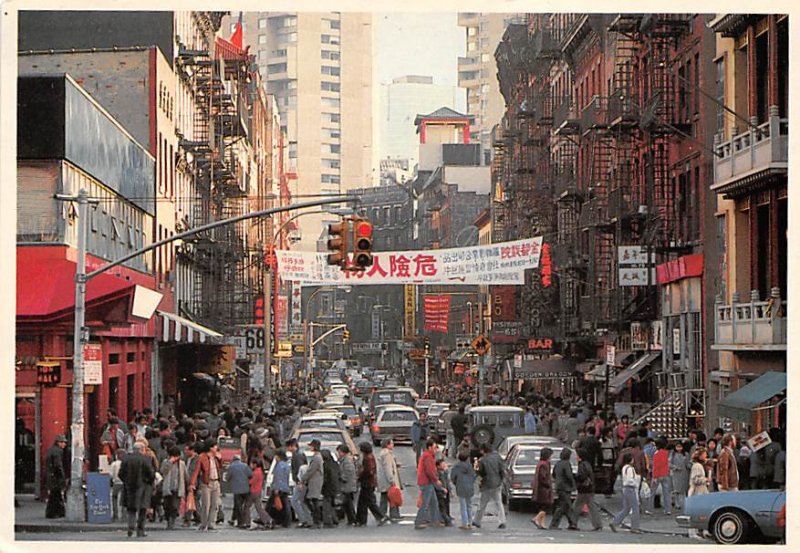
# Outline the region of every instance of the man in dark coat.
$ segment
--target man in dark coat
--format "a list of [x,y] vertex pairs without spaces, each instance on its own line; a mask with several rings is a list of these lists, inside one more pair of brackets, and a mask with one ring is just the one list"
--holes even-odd
[[64,467],[64,449],[67,443],[65,435],[58,435],[55,439],[54,444],[48,449],[46,457],[48,499],[46,507],[46,518],[60,518],[65,517],[64,491],[66,487],[66,477]]
[[126,455],[120,468],[119,477],[123,481],[124,493],[123,503],[126,507],[128,512],[128,537],[132,537],[135,525],[137,537],[142,537],[146,536],[144,527],[146,511],[150,505],[155,477],[155,473],[152,462],[143,452],[144,446],[140,441],[133,445],[133,454]]
[[568,529],[573,530],[577,530],[577,520],[572,508],[571,497],[571,493],[576,490],[576,485],[570,462],[570,458],[572,453],[570,449],[565,447],[561,452],[559,461],[556,465],[554,470],[556,497],[556,502],[552,519],[551,518],[550,529],[557,529],[563,515],[567,516],[569,524]]

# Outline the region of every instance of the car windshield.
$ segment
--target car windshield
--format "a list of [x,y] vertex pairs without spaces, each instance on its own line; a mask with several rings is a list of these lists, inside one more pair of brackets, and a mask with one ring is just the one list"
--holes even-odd
[[392,411],[386,410],[382,415],[381,420],[382,422],[415,421],[417,418],[414,412],[410,411]]
[[332,418],[316,418],[312,419],[303,419],[301,422],[301,428],[337,428],[338,426],[337,420]]
[[310,432],[301,434],[298,438],[298,444],[308,444],[311,440],[316,439],[322,442],[334,442],[345,443],[341,433],[325,432]]
[[338,410],[343,413],[347,414],[349,416],[354,416],[358,415],[354,407],[342,407],[338,409]]
[[398,403],[412,405],[413,401],[409,392],[379,392],[373,395],[373,400],[375,405],[393,403]]

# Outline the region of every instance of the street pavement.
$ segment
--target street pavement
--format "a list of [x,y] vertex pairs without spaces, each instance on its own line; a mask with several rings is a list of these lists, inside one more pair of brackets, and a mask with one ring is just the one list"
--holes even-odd
[[[622,528],[619,533],[612,533],[608,527],[609,515],[621,508],[621,497],[617,494],[610,498],[598,495],[598,501],[606,511],[603,516],[604,528],[602,532],[591,532],[588,518],[584,515],[579,522],[580,531],[567,531],[565,520],[560,531],[538,530],[530,521],[532,514],[531,509],[507,512],[507,529],[498,529],[497,515],[490,510],[484,517],[481,529],[463,530],[458,528],[459,520],[457,499],[452,502],[450,511],[456,520],[454,527],[415,530],[413,525],[418,489],[416,485],[415,458],[413,450],[409,445],[396,445],[395,450],[403,484],[404,503],[401,509],[402,521],[378,528],[371,514],[367,528],[354,528],[346,526],[331,529],[311,530],[291,528],[268,531],[236,529],[226,523],[219,526],[219,531],[199,534],[195,528],[180,528],[167,532],[164,523],[147,524],[148,537],[141,539],[156,542],[228,541],[245,542],[418,542],[455,543],[567,543],[648,544],[699,543],[688,538],[686,530],[679,528],[672,517],[643,515],[641,519],[643,534],[635,535]],[[50,520],[44,517],[45,505],[29,496],[17,496],[20,505],[15,511],[15,528],[17,540],[112,541],[127,540],[124,523],[94,524],[68,522],[64,519]],[[229,493],[223,500],[227,517],[232,509],[232,497]],[[473,512],[477,507],[479,495],[475,494]],[[370,438],[366,433],[357,442]]]

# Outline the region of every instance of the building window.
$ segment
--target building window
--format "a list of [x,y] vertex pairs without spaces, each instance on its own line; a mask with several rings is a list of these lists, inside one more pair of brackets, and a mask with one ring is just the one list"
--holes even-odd
[[258,43],[261,44],[266,44],[267,42],[267,36],[262,34],[258,36]]
[[326,34],[322,34],[321,37],[321,42],[324,44],[330,44],[331,42],[331,35]]
[[340,84],[338,83],[334,83],[322,81],[321,84],[321,90],[323,91],[340,92]]
[[275,64],[271,64],[267,66],[267,70],[268,74],[284,73],[287,72],[287,63],[279,63]]
[[287,36],[287,41],[291,43],[296,42],[297,40],[297,33],[295,32],[291,33],[290,32]]
[[330,144],[329,146],[331,154],[332,153],[338,154],[341,153],[341,146],[338,144]]
[[296,26],[297,22],[297,18],[293,16],[291,16],[283,18],[282,22],[282,26],[285,27],[291,27]]
[[468,26],[467,31],[468,36],[476,36],[477,32],[477,27],[469,27]]
[[260,18],[258,21],[258,27],[259,29],[263,29],[267,28],[267,19],[265,18]]
[[323,65],[322,67],[321,65],[321,72],[323,75],[340,76],[340,67],[328,66]]
[[120,356],[119,353],[110,353],[108,359],[108,364],[110,365],[114,365],[119,364],[120,360]]
[[333,123],[340,123],[340,118],[341,118],[340,114],[337,114],[333,113],[331,114],[330,115],[330,121]]

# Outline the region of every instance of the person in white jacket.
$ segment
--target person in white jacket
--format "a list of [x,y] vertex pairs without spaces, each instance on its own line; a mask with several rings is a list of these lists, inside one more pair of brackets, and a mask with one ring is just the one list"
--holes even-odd
[[393,506],[389,507],[388,494],[389,489],[393,484],[402,490],[399,472],[396,460],[394,456],[394,441],[390,438],[384,438],[381,447],[381,451],[377,459],[377,471],[378,489],[380,493],[380,501],[379,508],[384,513],[388,512],[391,521],[400,521],[400,516],[399,507]]
[[641,481],[641,477],[634,468],[633,457],[631,453],[627,452],[623,455],[622,462],[622,469],[621,473],[622,479],[623,506],[621,511],[614,517],[609,526],[613,532],[617,532],[617,528],[630,513],[631,520],[631,532],[637,534],[641,533],[639,526],[639,489]]

